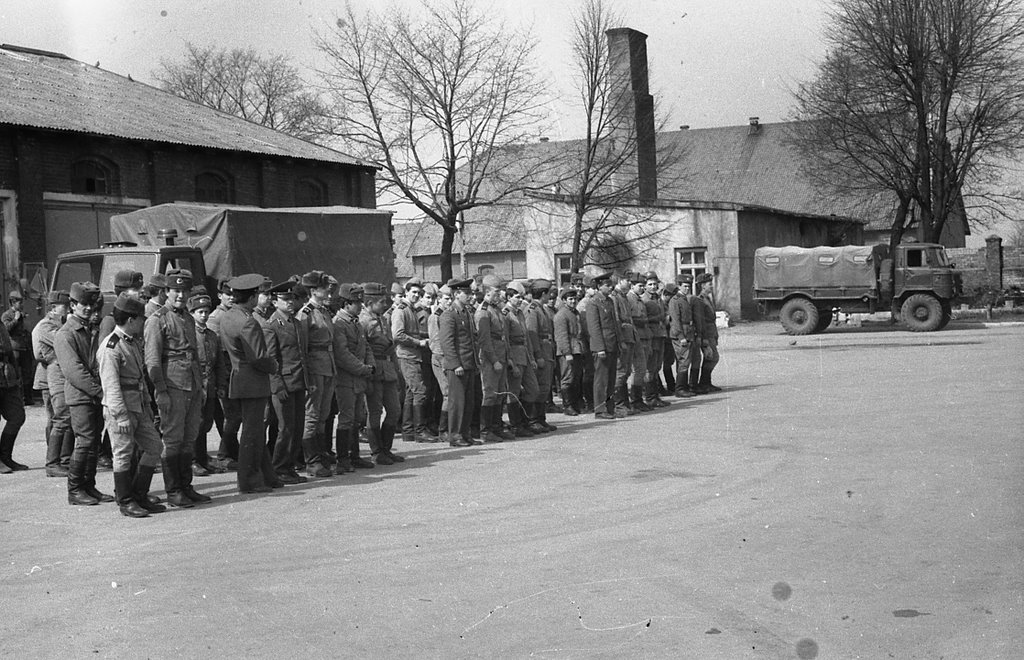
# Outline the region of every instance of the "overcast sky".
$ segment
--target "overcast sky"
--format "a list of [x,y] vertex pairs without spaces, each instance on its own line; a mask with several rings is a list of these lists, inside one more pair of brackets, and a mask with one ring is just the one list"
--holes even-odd
[[[751,115],[765,122],[784,120],[792,105],[790,91],[799,81],[809,78],[823,53],[821,29],[828,3],[822,0],[609,0],[625,18],[624,25],[647,33],[652,92],[669,118],[668,127],[687,124],[695,128],[746,123]],[[315,67],[318,55],[311,38],[313,29],[325,29],[343,9],[342,1],[329,0],[1,0],[0,5],[0,42],[60,52],[73,58],[150,83],[161,59],[179,59],[187,40],[199,45],[217,44],[229,47],[252,47],[262,52],[288,54],[300,68]],[[570,106],[558,105],[573,97],[568,64],[573,0],[481,0],[481,4],[503,14],[508,21],[531,24],[539,43],[540,64],[553,78],[551,105],[561,119],[550,137],[554,139],[578,137],[581,125]],[[356,7],[366,7],[375,0],[353,0]]]

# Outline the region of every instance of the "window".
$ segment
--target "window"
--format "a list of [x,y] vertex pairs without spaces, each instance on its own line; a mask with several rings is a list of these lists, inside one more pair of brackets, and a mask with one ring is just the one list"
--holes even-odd
[[219,203],[234,203],[234,197],[233,188],[229,179],[225,176],[215,172],[205,172],[198,175],[195,179],[196,196],[196,201],[202,202]]
[[111,167],[93,158],[76,161],[71,168],[71,192],[78,194],[105,195],[111,194]]
[[570,285],[571,281],[572,255],[568,254],[555,254],[557,279],[558,281],[558,288],[561,289]]
[[690,274],[695,280],[697,276],[708,272],[707,259],[707,250],[704,246],[697,248],[677,248],[675,251],[676,271],[676,275],[685,274]]
[[920,267],[924,266],[924,254],[923,250],[915,249],[911,249],[906,251],[906,263],[908,267]]
[[481,276],[485,276],[494,273],[495,269],[493,265],[486,264],[478,267],[478,274]]
[[327,195],[325,187],[320,181],[309,178],[305,178],[297,180],[295,191],[295,204],[300,207],[323,206],[327,205]]

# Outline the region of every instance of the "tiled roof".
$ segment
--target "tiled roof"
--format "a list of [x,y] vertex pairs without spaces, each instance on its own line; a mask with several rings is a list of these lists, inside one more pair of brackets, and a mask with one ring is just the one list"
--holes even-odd
[[764,207],[802,215],[835,216],[866,221],[869,228],[876,223],[889,228],[896,200],[882,197],[867,198],[825,192],[801,170],[800,158],[794,147],[788,143],[793,124],[785,123],[759,124],[755,132],[747,125],[685,130],[659,133],[657,137],[659,148],[678,155],[678,160],[664,172],[659,173],[659,199],[725,202]]
[[225,150],[363,166],[371,165],[334,150],[311,143],[181,98],[146,84],[58,54],[5,45],[0,46],[0,125],[4,124]]

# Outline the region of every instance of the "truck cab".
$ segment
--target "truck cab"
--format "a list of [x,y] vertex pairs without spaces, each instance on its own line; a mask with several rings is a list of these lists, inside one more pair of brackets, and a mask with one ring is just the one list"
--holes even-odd
[[189,269],[193,274],[193,282],[206,284],[206,274],[203,256],[199,248],[185,245],[174,245],[175,234],[167,234],[168,244],[142,246],[129,242],[105,243],[98,248],[73,251],[59,255],[56,260],[49,290],[69,290],[72,283],[89,281],[98,285],[104,295],[104,306],[111,304],[114,298],[114,279],[117,271],[128,270],[140,272],[148,279],[153,274],[163,273],[176,268]]

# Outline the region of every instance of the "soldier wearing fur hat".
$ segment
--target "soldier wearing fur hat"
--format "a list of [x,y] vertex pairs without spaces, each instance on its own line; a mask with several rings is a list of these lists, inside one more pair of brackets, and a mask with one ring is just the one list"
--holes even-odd
[[146,368],[153,390],[160,416],[160,426],[163,438],[162,473],[169,504],[174,507],[191,508],[194,504],[209,502],[211,498],[196,492],[192,485],[192,463],[195,440],[200,428],[204,398],[200,368],[197,356],[197,338],[194,320],[187,310],[187,300],[192,284],[192,273],[184,269],[174,269],[167,273],[167,296],[165,305],[151,314],[146,321],[144,331]]
[[219,335],[223,346],[229,357],[232,375],[228,384],[228,398],[237,404],[242,420],[239,437],[237,485],[241,493],[264,493],[284,484],[277,478],[267,449],[263,431],[263,422],[267,398],[271,396],[270,375],[278,372],[278,364],[269,354],[261,327],[253,317],[257,291],[264,277],[256,273],[233,277],[228,284],[232,292],[233,306],[222,316]]
[[[393,440],[398,427],[401,410],[399,396],[400,381],[394,355],[395,344],[391,334],[391,327],[383,318],[390,304],[385,287],[381,283],[369,282],[363,285],[365,304],[359,315],[359,322],[365,334],[375,369],[370,377],[366,398],[368,437],[374,462],[380,465],[388,465],[398,462],[403,462],[405,458],[393,452]],[[356,462],[359,467],[366,467]]]
[[334,381],[336,370],[334,355],[334,328],[327,305],[330,301],[330,282],[324,272],[315,270],[302,275],[301,284],[309,290],[310,299],[296,314],[297,321],[305,325],[308,338],[308,352],[307,397],[302,445],[313,450],[306,457],[306,466],[309,476],[323,478],[332,476],[331,439],[326,436],[326,422],[335,392]]
[[546,411],[548,395],[551,389],[554,371],[554,331],[552,319],[545,310],[551,293],[551,282],[545,279],[534,279],[530,284],[529,290],[533,299],[525,312],[526,328],[531,340],[538,389],[535,399],[527,404],[531,420],[529,428],[535,433],[545,433],[557,429],[546,421]]
[[149,280],[145,283],[142,289],[143,295],[146,299],[146,305],[145,310],[147,319],[154,312],[164,306],[166,302],[167,290],[167,279],[164,274],[158,273],[150,276]]
[[89,282],[75,282],[70,289],[71,312],[54,339],[54,350],[65,380],[64,387],[65,399],[69,408],[71,424],[75,437],[75,446],[68,465],[68,502],[72,505],[95,505],[101,502],[113,502],[114,498],[97,490],[95,479],[99,444],[103,426],[101,398],[102,394],[97,359],[98,340],[92,320],[95,310],[102,309],[102,295],[98,286]]
[[472,279],[461,280],[452,278],[447,284],[453,292],[453,304],[442,314],[439,324],[439,338],[443,350],[445,371],[448,382],[449,428],[449,445],[454,446],[468,446],[480,443],[472,439],[470,429],[473,412],[473,385],[477,372],[477,345],[470,306]]
[[479,350],[479,358],[482,392],[480,415],[481,439],[485,442],[500,442],[507,438],[502,428],[502,403],[499,393],[507,391],[508,339],[505,319],[501,312],[501,295],[504,284],[498,276],[490,274],[482,278],[481,285],[483,299],[475,313],[475,319]]
[[[122,291],[114,302],[112,316],[115,326],[113,331],[101,339],[97,355],[99,377],[102,388],[102,401],[113,451],[113,472],[116,502],[122,515],[137,518],[166,510],[162,505],[150,503],[148,493],[156,467],[160,461],[163,445],[154,420],[146,379],[146,369],[140,337],[145,319],[145,305],[139,300]],[[132,456],[136,449],[140,452],[137,467],[133,466]]]
[[690,378],[690,386],[695,394],[706,394],[720,391],[720,388],[711,383],[711,374],[719,361],[718,342],[718,332],[713,294],[713,276],[709,273],[703,273],[696,278],[695,283],[697,294],[693,299],[692,310],[696,341],[696,345],[691,353]]
[[207,476],[212,473],[222,473],[226,469],[210,460],[207,443],[208,434],[213,428],[215,411],[218,400],[226,396],[228,376],[227,359],[222,349],[218,335],[208,327],[208,320],[212,305],[212,298],[206,292],[191,295],[188,300],[188,309],[195,323],[197,356],[202,382],[203,401],[201,418],[194,445],[192,471],[195,476]]
[[308,350],[308,340],[305,327],[295,319],[296,302],[302,294],[303,286],[290,280],[268,289],[273,299],[274,310],[262,327],[269,356],[277,363],[278,369],[270,376],[272,395],[270,401],[278,421],[279,429],[272,456],[273,466],[277,479],[286,484],[296,484],[305,482],[306,478],[298,474],[297,465],[305,466],[304,450],[301,444],[304,427]]
[[50,291],[47,297],[48,312],[34,327],[32,333],[33,352],[38,364],[34,386],[41,391],[47,417],[46,436],[46,476],[51,477],[66,477],[68,464],[74,445],[74,437],[70,427],[70,415],[64,397],[64,381],[54,350],[54,336],[66,320],[70,302],[67,290]]

